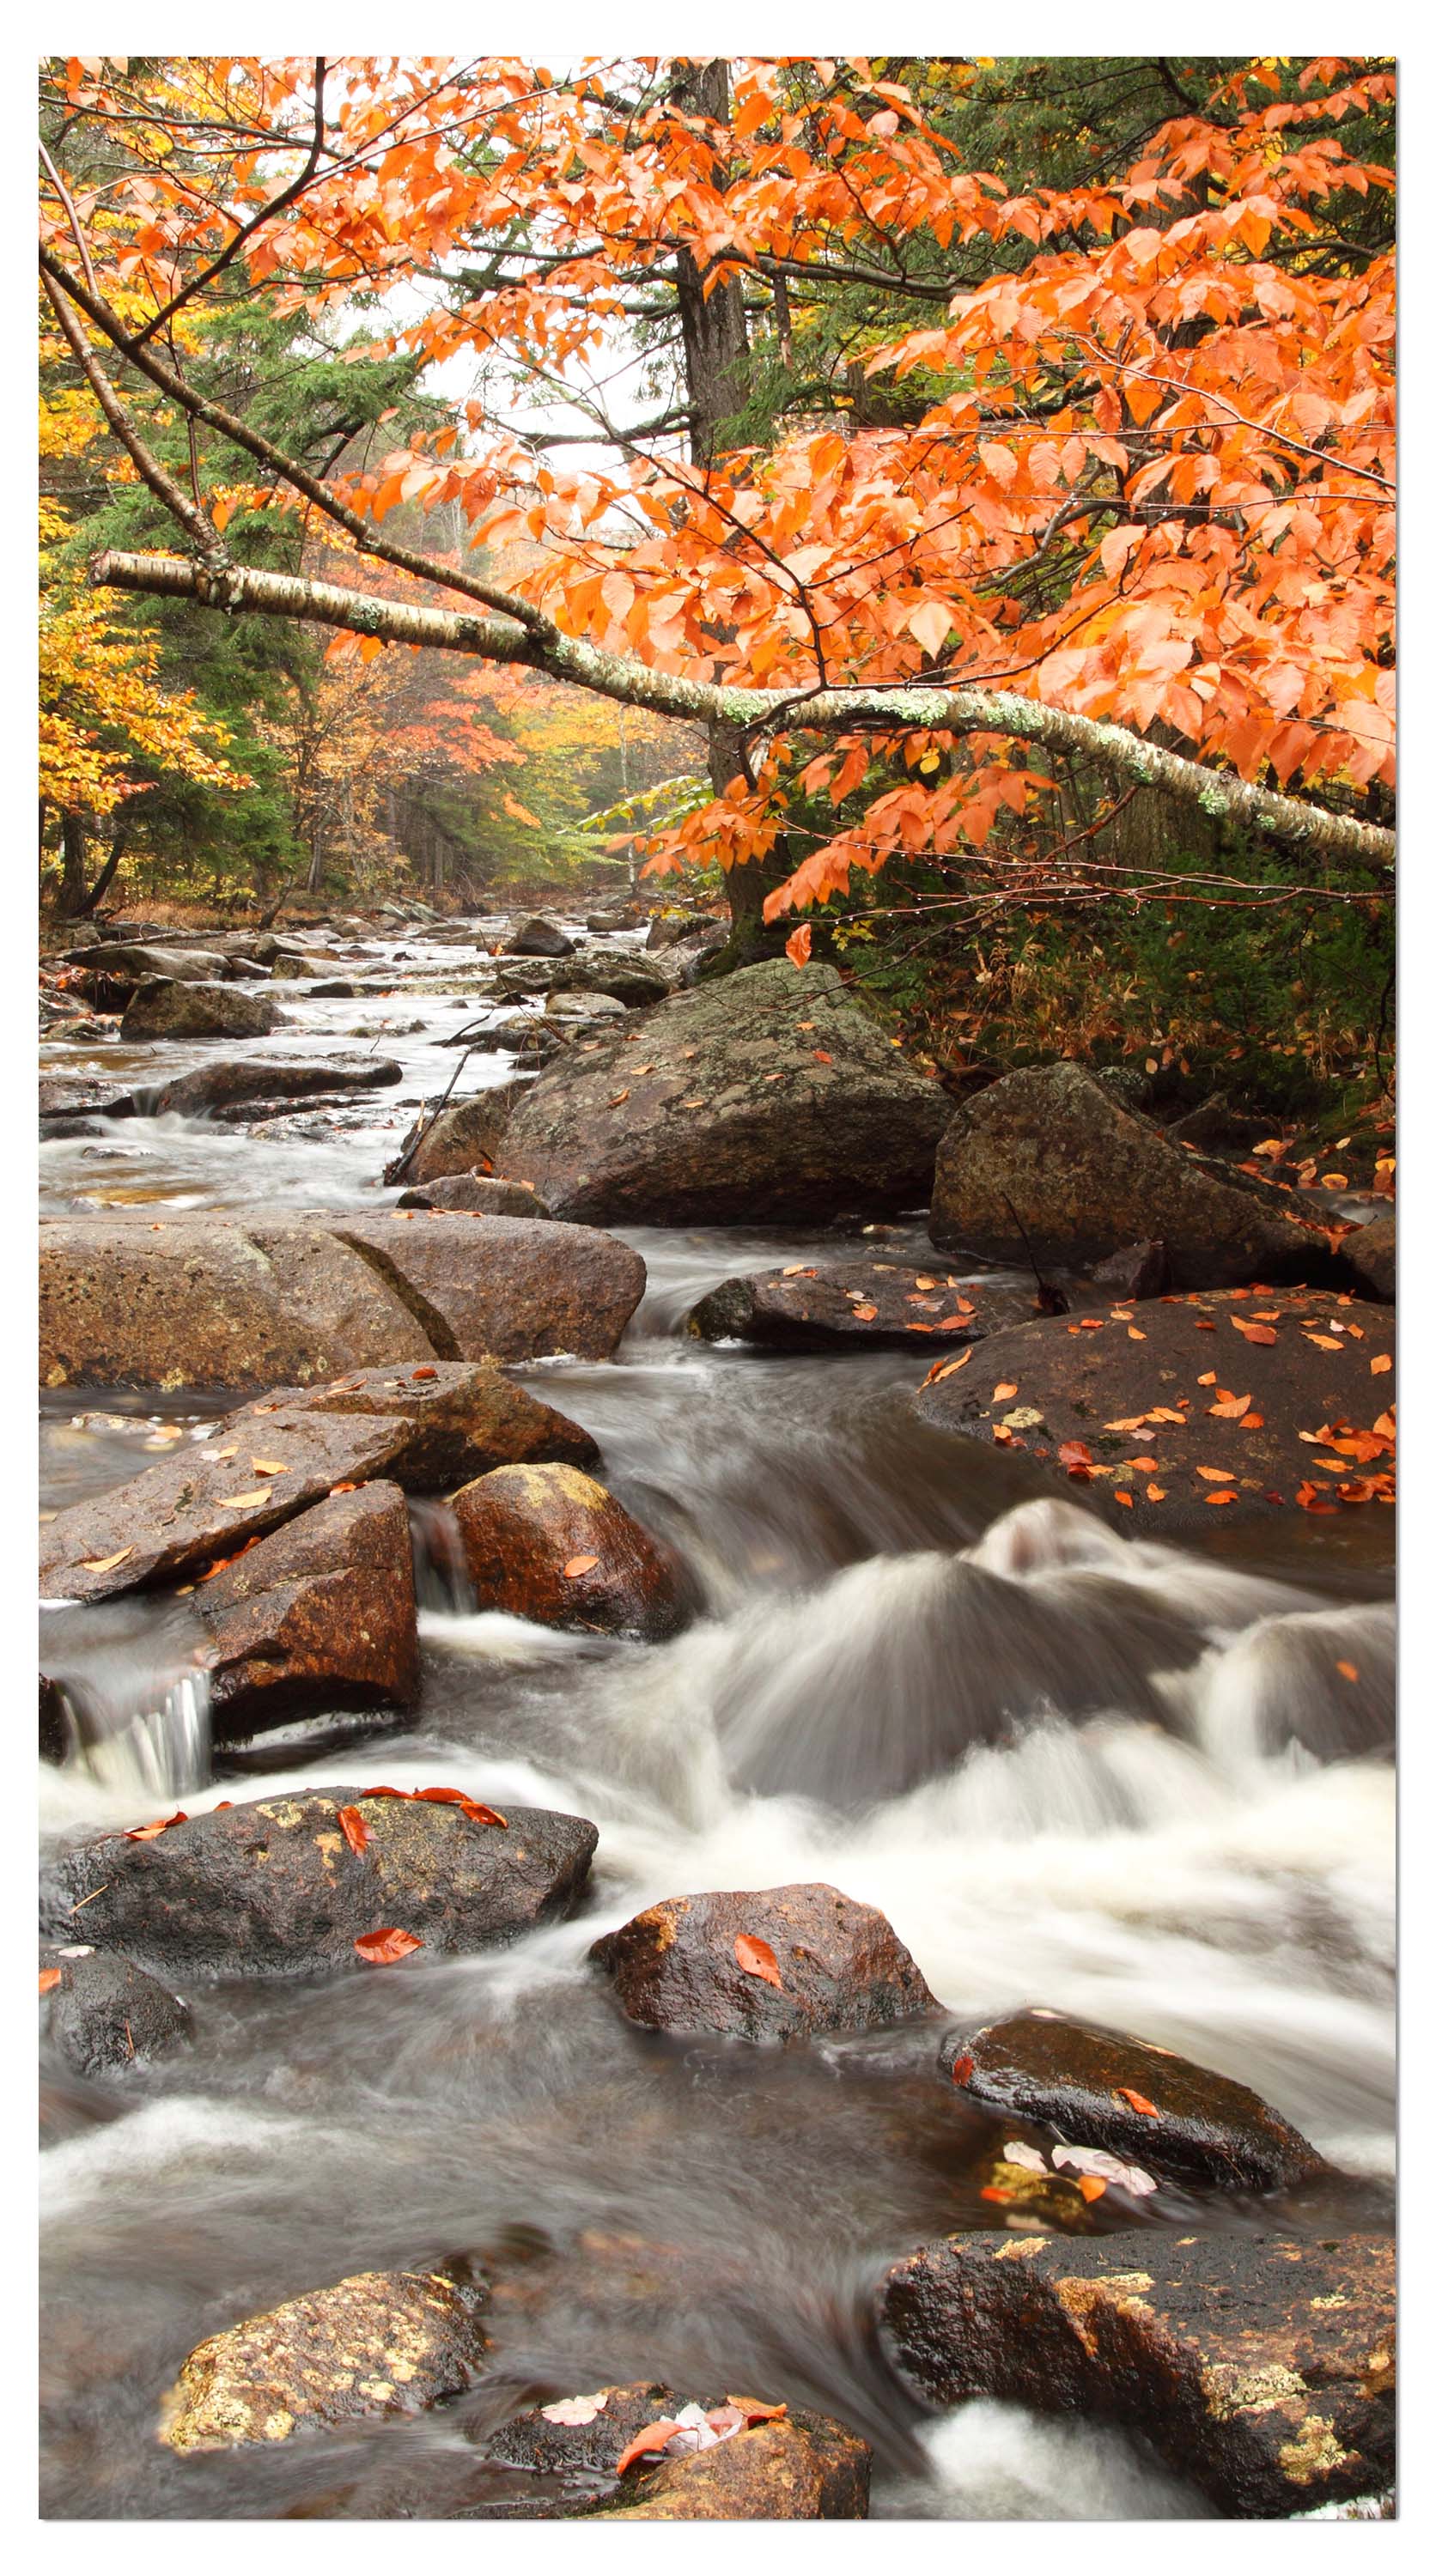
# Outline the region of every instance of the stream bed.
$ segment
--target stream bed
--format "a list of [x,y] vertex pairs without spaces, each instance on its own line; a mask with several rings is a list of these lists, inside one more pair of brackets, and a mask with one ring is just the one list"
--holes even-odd
[[[1323,1759],[1315,1639],[1372,1671],[1390,1654],[1392,1568],[1350,1525],[1304,1518],[1186,1549],[1124,1539],[1021,1462],[929,1430],[905,1406],[922,1368],[908,1353],[773,1356],[692,1341],[681,1318],[720,1279],[852,1239],[808,1230],[618,1228],[648,1264],[648,1292],[613,1363],[544,1362],[513,1371],[596,1436],[604,1481],[684,1558],[705,1606],[686,1632],[659,1646],[575,1636],[472,1610],[441,1572],[416,1505],[424,1693],[410,1719],[338,1718],[211,1755],[201,1700],[174,1696],[189,1646],[175,1612],[140,1597],[69,1617],[54,1649],[98,1713],[87,1758],[43,1771],[42,1833],[81,1834],[309,1782],[454,1783],[479,1798],[587,1815],[601,1836],[582,1914],[499,1950],[277,1984],[238,1979],[194,1990],[194,2044],[127,2087],[44,2069],[44,2513],[62,2518],[444,2517],[501,2503],[514,2478],[484,2461],[485,2432],[523,2404],[630,2379],[745,2390],[834,2414],[873,2443],[875,2517],[1118,2519],[1204,2515],[1211,2507],[1123,2434],[988,2403],[922,2416],[891,2374],[871,2331],[871,2290],[886,2265],[930,2235],[1002,2221],[980,2194],[984,2157],[932,2073],[940,2030],[926,2022],[784,2049],[658,2037],[629,2025],[585,1960],[593,1939],[662,1896],[822,1879],[883,1910],[954,2018],[1036,2003],[1135,2033],[1253,2085],[1340,2169],[1297,2204],[1163,2191],[1136,2224],[1343,2230],[1389,2222],[1393,2147],[1393,1781],[1386,1758]],[[295,1024],[253,1052],[372,1046],[404,1063],[405,1081],[342,1113],[224,1125],[129,1117],[42,1148],[46,1212],[393,1206],[376,1176],[456,1058],[439,1044],[474,998],[400,982],[421,958],[465,973],[479,955],[412,939],[362,942],[363,970],[395,987],[342,1001],[274,987]],[[240,2317],[361,2269],[464,2265],[491,2281],[494,2369],[470,2395],[431,2413],[223,2455],[177,2458],[154,2439],[159,2398],[193,2343]],[[103,1492],[150,1463],[160,1423],[205,1437],[221,1404],[64,1389],[42,1400],[43,1507]],[[214,1045],[78,1046],[51,1040],[44,1068],[156,1083],[214,1056]],[[508,1077],[510,1056],[473,1055],[460,1088]],[[920,1210],[888,1239],[925,1251]]]

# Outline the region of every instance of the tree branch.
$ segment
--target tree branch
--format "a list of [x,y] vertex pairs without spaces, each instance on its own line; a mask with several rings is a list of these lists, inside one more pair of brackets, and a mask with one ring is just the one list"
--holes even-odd
[[185,558],[109,551],[93,558],[89,574],[94,584],[164,596],[193,598],[212,606],[317,622],[379,640],[423,646],[536,669],[602,696],[682,721],[829,734],[854,729],[896,732],[912,727],[958,735],[988,732],[1093,759],[1104,769],[1153,788],[1177,802],[1290,839],[1325,857],[1384,867],[1395,864],[1396,833],[1263,788],[1171,752],[1124,728],[1068,713],[1010,691],[986,687],[830,688],[797,698],[792,692],[724,687],[662,672],[558,633],[538,634],[513,620],[386,601],[333,585],[236,566],[217,571]]

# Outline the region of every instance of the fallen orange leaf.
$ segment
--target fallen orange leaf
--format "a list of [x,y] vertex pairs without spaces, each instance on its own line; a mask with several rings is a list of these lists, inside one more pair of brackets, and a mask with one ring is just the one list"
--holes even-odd
[[744,1972],[782,1991],[783,1983],[776,1956],[771,1946],[758,1936],[740,1934],[734,1940],[734,1952],[737,1963]]
[[1116,2093],[1130,2105],[1133,2110],[1144,2116],[1154,2119],[1161,2117],[1156,2108],[1142,2093],[1126,2086],[1115,2087]]
[[396,1962],[423,1946],[421,1938],[400,1927],[383,1927],[355,1938],[352,1945],[366,1964],[388,1964]]
[[595,1554],[575,1555],[563,1565],[562,1572],[565,1579],[575,1579],[593,1570],[598,1566],[599,1560]]

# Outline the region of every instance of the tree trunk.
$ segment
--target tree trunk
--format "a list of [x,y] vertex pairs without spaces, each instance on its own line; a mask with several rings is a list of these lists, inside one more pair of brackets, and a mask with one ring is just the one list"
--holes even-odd
[[[763,917],[764,901],[791,874],[794,861],[787,853],[785,836],[780,835],[768,857],[731,868],[724,882],[730,913],[730,930],[724,947],[704,962],[699,971],[705,978],[732,972],[782,952],[790,925],[786,922],[766,923]],[[719,722],[709,729],[709,774],[716,795],[742,773],[738,728]]]
[[62,867],[59,906],[60,917],[71,919],[78,917],[84,908],[86,891],[85,881],[86,835],[82,817],[76,812],[61,810]]
[[[748,347],[741,276],[727,280],[703,296],[704,272],[685,245],[676,250],[676,286],[684,350],[690,456],[700,468],[713,463],[718,452],[717,430],[741,410],[746,399]],[[726,126],[730,111],[727,61],[720,59],[676,61],[673,94],[675,102],[691,113]],[[721,192],[727,175],[720,166],[713,171],[713,185]]]
[[110,850],[92,887],[79,906],[79,916],[91,916],[97,909],[113,880],[128,842],[128,829],[122,820],[116,820]]

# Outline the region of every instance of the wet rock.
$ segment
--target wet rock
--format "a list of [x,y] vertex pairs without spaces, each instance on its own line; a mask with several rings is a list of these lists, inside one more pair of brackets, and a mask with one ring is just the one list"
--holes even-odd
[[581,1428],[483,1363],[428,1363],[421,1378],[408,1368],[363,1370],[319,1389],[281,1388],[267,1401],[230,1414],[208,1442],[187,1444],[120,1487],[65,1509],[42,1528],[41,1587],[46,1597],[91,1600],[199,1573],[322,1501],[333,1485],[383,1477],[415,1492],[436,1492],[507,1462],[545,1459],[589,1463],[597,1446]]
[[682,1619],[685,1592],[676,1562],[602,1486],[570,1465],[539,1464],[503,1466],[463,1487],[450,1501],[466,1565],[481,1608],[499,1609],[546,1625],[657,1638],[672,1634]]
[[143,982],[155,979],[205,982],[222,978],[230,961],[217,949],[149,946],[137,943],[104,942],[87,944],[66,953],[70,962],[82,964],[87,974],[103,975],[117,984],[128,984],[131,990]]
[[330,1380],[350,1369],[433,1359],[529,1358],[562,1351],[593,1358],[610,1356],[644,1291],[644,1264],[629,1248],[591,1229],[495,1215],[480,1226],[458,1212],[362,1217],[324,1211],[309,1217],[140,1219],[127,1216],[50,1222],[41,1227],[41,1382],[261,1389],[288,1381]]
[[[1123,1494],[1122,1524],[1163,1536],[1211,1523],[1216,1509],[1232,1520],[1296,1506],[1330,1514],[1389,1494],[1390,1444],[1373,1428],[1392,1401],[1395,1377],[1371,1364],[1393,1357],[1394,1313],[1327,1292],[1249,1290],[1156,1299],[1102,1318],[1047,1317],[989,1336],[964,1364],[921,1388],[914,1402],[920,1419],[967,1436],[1022,1450],[1076,1492],[1104,1507]],[[1345,1453],[1317,1436],[1326,1430],[1351,1443]]]
[[942,2071],[970,2100],[1056,2131],[1068,2143],[1107,2150],[1163,2177],[1194,2185],[1265,2193],[1308,2181],[1324,2170],[1324,2161],[1305,2139],[1249,2088],[1163,2049],[1116,2031],[1081,2024],[1054,2012],[1030,2008],[979,2028],[950,2031],[939,2052]]
[[354,998],[357,989],[352,980],[340,977],[318,981],[311,988],[310,999]]
[[602,1027],[622,1020],[625,1009],[624,1002],[608,993],[593,991],[566,991],[555,989],[550,991],[545,1006],[545,1019],[559,1024],[565,1035]]
[[502,1162],[509,1175],[534,1181],[556,1214],[594,1221],[715,1222],[835,1215],[922,1202],[948,1104],[934,1086],[908,1071],[890,1042],[826,966],[797,970],[781,958],[673,996],[645,1019],[637,1044],[619,1040],[573,1055],[540,1076],[517,1103],[503,1141]]
[[628,931],[641,926],[645,917],[641,908],[634,903],[586,915],[585,926],[591,933],[608,934]]
[[137,1108],[132,1093],[120,1090],[112,1080],[91,1076],[41,1076],[38,1087],[38,1101],[42,1132],[55,1120],[81,1112],[109,1117],[133,1115]]
[[661,1901],[595,1943],[589,1955],[609,1975],[626,2016],[652,2030],[724,2032],[753,2040],[797,2040],[828,2031],[867,2029],[936,2010],[936,2001],[911,1956],[881,1913],[824,1884],[800,1884],[759,1891],[707,1893]]
[[1323,1764],[1348,1759],[1393,1757],[1396,1748],[1397,1638],[1394,1604],[1382,1602],[1287,1614],[1256,1622],[1226,1648],[1214,1682],[1224,1713],[1240,1710],[1251,1751],[1260,1756],[1280,1755],[1296,1743]]
[[1091,1274],[1091,1286],[1123,1301],[1146,1299],[1160,1295],[1171,1287],[1170,1265],[1165,1244],[1148,1240],[1134,1244],[1110,1255],[1094,1267]]
[[577,943],[556,922],[546,915],[533,915],[519,922],[511,933],[507,946],[509,953],[519,956],[546,958],[566,957],[574,953]]
[[38,1749],[42,1759],[60,1763],[71,1747],[73,1731],[63,1691],[54,1679],[42,1671],[38,1679]]
[[1085,1267],[1140,1239],[1164,1241],[1176,1288],[1226,1287],[1261,1278],[1300,1278],[1331,1257],[1325,1236],[1295,1193],[1174,1145],[1155,1123],[1122,1105],[1106,1086],[1072,1063],[1012,1073],[961,1107],[946,1128],[937,1157],[930,1226],[934,1243],[1017,1264],[1028,1259],[1023,1228],[1036,1261]]
[[503,1215],[545,1218],[550,1213],[532,1185],[472,1172],[451,1175],[405,1191],[397,1203],[399,1208],[429,1208],[485,1215]]
[[159,2438],[179,2454],[289,2439],[297,2428],[319,2429],[360,2416],[414,2414],[470,2386],[488,2341],[478,2320],[484,2293],[438,2272],[362,2273],[253,2317],[199,2344],[187,2355],[163,2408]]
[[988,2396],[1071,2417],[1106,2417],[1145,2437],[1227,2517],[1272,2519],[1381,2490],[1390,2482],[1394,2452],[1394,2262],[1390,2239],[1361,2234],[1330,2245],[1271,2234],[1188,2235],[1132,2229],[1087,2244],[1022,2234],[953,2236],[924,2246],[889,2271],[878,2299],[883,2343],[900,2375],[935,2407]]
[[716,927],[721,927],[711,915],[691,910],[656,914],[649,922],[646,945],[649,951],[665,950],[693,938],[706,936]]
[[379,1480],[352,1494],[332,1495],[252,1547],[199,1590],[195,1604],[212,1640],[208,1654],[211,1718],[218,1737],[245,1737],[313,1708],[407,1707],[418,1696],[419,1668],[414,1578],[407,1506],[399,1485]]
[[191,2018],[187,2005],[157,1980],[114,1951],[67,1940],[62,1943],[41,1944],[39,1953],[41,2034],[75,2070],[89,2077],[126,2073],[171,2050],[190,2036]]
[[153,979],[141,982],[125,1009],[119,1030],[124,1043],[165,1039],[268,1035],[285,1023],[287,1017],[267,994],[259,994],[230,984]]
[[517,999],[542,997],[553,987],[559,971],[558,961],[507,957],[497,965],[494,975],[494,988],[500,996]]
[[596,2411],[580,2424],[553,2422],[541,2406],[525,2410],[497,2429],[484,2443],[488,2457],[504,2466],[571,2481],[614,2478],[619,2458],[636,2435],[653,2424],[674,2416],[686,2400],[665,2383],[650,2381],[608,2386],[585,2397]]
[[1237,1110],[1226,1091],[1217,1091],[1195,1107],[1170,1122],[1165,1131],[1172,1140],[1202,1147],[1245,1147],[1261,1139],[1268,1131],[1262,1121]]
[[521,1087],[511,1083],[495,1084],[416,1123],[405,1140],[400,1154],[384,1173],[386,1183],[402,1181],[413,1186],[458,1173],[487,1168],[497,1151]]
[[687,1330],[705,1340],[735,1339],[780,1347],[818,1348],[858,1344],[918,1346],[923,1337],[940,1337],[940,1346],[959,1347],[1002,1327],[1031,1320],[1034,1310],[1031,1288],[959,1279],[953,1274],[867,1256],[791,1266],[724,1282],[699,1302],[687,1317]]
[[670,978],[659,966],[641,957],[628,955],[616,958],[608,957],[579,958],[559,969],[549,985],[551,1003],[554,996],[582,994],[615,1000],[627,1009],[649,1005],[664,1000],[670,989]]
[[625,2477],[623,2493],[633,2486],[636,2500],[598,2508],[592,2520],[736,2520],[866,2519],[871,2461],[870,2445],[837,2421],[801,2408],[773,2421],[753,2425],[707,2450],[669,2459]]
[[449,1358],[529,1359],[559,1352],[592,1359],[610,1358],[643,1294],[647,1274],[642,1259],[625,1244],[590,1227],[493,1214],[478,1225],[459,1212],[395,1213],[337,1220],[343,1241],[361,1251],[423,1323],[434,1348]]
[[1395,1301],[1397,1280],[1397,1224],[1394,1211],[1359,1228],[1342,1239],[1341,1256],[1356,1274],[1366,1292],[1378,1300]]
[[[82,1903],[86,1936],[161,1970],[285,1976],[359,1964],[353,1942],[381,1928],[401,1927],[437,1953],[471,1953],[572,1913],[584,1889],[598,1830],[584,1819],[550,1811],[507,1807],[507,1827],[474,1820],[457,1806],[337,1787],[260,1800],[194,1817],[144,1842],[113,1835],[61,1852],[42,1879],[42,1931],[64,1940]],[[338,1822],[339,1809],[355,1807],[368,1833],[365,1848],[355,1853]]]
[[403,1068],[396,1060],[377,1058],[344,1059],[336,1056],[312,1060],[255,1058],[222,1060],[200,1067],[146,1095],[146,1108],[152,1115],[176,1114],[195,1117],[254,1102],[303,1099],[315,1094],[337,1094],[393,1085],[403,1079]]

